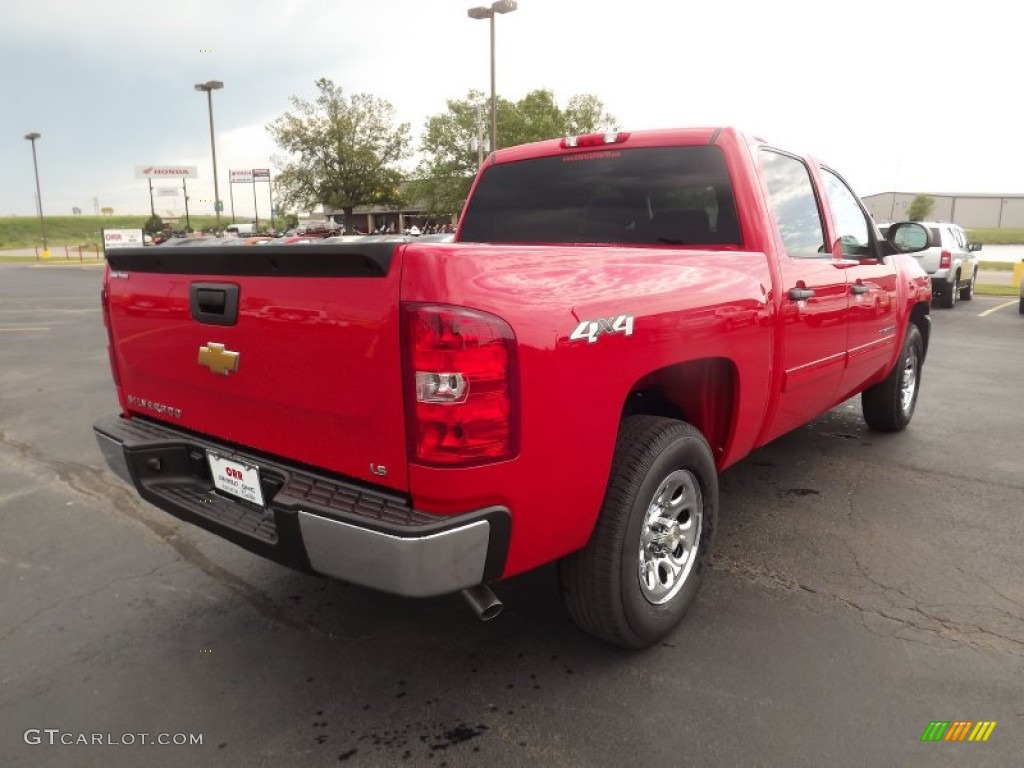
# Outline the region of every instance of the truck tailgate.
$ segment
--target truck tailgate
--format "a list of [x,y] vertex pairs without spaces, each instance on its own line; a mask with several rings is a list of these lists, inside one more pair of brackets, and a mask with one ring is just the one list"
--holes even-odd
[[106,284],[116,365],[125,409],[227,442],[403,491],[408,488],[399,322],[400,254],[393,243],[323,245],[148,248],[119,249],[108,253],[109,272]]

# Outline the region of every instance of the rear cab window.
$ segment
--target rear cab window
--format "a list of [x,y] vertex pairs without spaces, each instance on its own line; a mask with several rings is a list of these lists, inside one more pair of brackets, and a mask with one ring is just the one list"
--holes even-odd
[[733,190],[722,150],[715,145],[614,149],[549,156],[493,165],[483,171],[465,212],[459,236],[460,242],[615,244],[663,246],[717,246],[738,248],[742,243]]

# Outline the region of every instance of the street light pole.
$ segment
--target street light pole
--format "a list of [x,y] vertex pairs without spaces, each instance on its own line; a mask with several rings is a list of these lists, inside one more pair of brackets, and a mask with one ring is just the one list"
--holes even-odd
[[36,131],[25,135],[25,139],[31,141],[36,188],[37,207],[40,223],[44,255],[48,250],[40,186],[35,142],[42,135]]
[[476,124],[477,132],[477,146],[478,168],[482,167],[483,163],[483,125],[482,108],[478,103],[477,108]]
[[215,210],[218,232],[221,228],[220,205],[219,190],[217,168],[215,141],[214,121],[212,107],[212,91],[223,88],[224,83],[220,81],[213,80],[194,85],[196,91],[205,91],[208,98],[208,106],[213,172],[215,199]]
[[496,85],[495,34],[495,20],[496,14],[503,14],[512,12],[517,9],[517,0],[497,0],[488,8],[482,6],[468,9],[467,14],[470,18],[479,20],[490,19],[490,78],[491,84],[490,107],[491,114],[490,149],[491,153],[497,149]]

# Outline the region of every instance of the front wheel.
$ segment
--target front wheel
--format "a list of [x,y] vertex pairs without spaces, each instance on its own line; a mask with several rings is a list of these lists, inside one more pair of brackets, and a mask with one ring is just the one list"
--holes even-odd
[[701,433],[690,425],[673,419],[651,416],[625,417],[620,426],[612,471],[600,515],[587,546],[559,562],[560,585],[568,612],[581,629],[623,647],[635,649],[649,647],[667,636],[683,618],[696,596],[708,565],[717,518],[718,498],[717,474],[711,450]]
[[923,341],[917,326],[911,323],[908,328],[900,357],[893,369],[883,381],[864,391],[861,396],[863,414],[866,422],[871,429],[891,432],[900,431],[908,425],[914,413],[920,387],[923,358]]

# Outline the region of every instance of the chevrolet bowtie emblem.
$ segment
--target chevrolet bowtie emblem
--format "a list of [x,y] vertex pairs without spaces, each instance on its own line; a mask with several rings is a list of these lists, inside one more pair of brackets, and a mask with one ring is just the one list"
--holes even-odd
[[207,367],[215,374],[227,375],[238,370],[239,353],[226,350],[223,344],[208,342],[208,345],[199,347],[198,364]]

